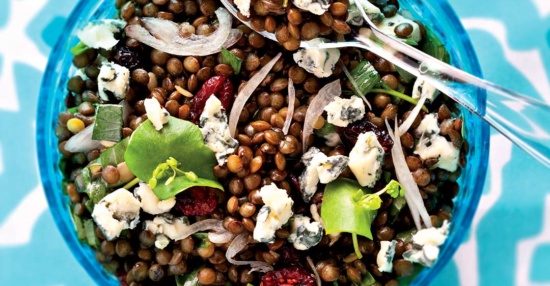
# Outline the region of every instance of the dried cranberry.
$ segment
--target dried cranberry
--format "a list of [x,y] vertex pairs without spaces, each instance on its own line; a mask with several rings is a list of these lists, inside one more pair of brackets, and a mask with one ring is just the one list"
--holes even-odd
[[293,266],[282,269],[271,271],[267,273],[262,277],[260,286],[312,286],[317,285],[313,274],[308,272],[304,268],[297,266]]
[[127,276],[127,272],[122,271],[118,271],[116,274],[116,276],[120,282],[120,286],[128,286],[128,284],[126,280]]
[[213,94],[220,100],[224,109],[228,110],[232,103],[234,98],[233,85],[229,78],[225,76],[214,76],[206,81],[191,102],[190,115],[191,121],[196,122],[204,109],[206,102],[210,97]]
[[300,177],[292,172],[289,172],[288,175],[290,179],[291,187],[295,187],[293,188],[297,191],[301,191],[299,179],[298,177]]
[[176,208],[180,210],[185,216],[206,215],[213,213],[217,206],[217,197],[215,192],[213,189],[205,187],[192,187],[182,192],[176,196]]
[[142,66],[143,64],[141,59],[143,58],[143,48],[141,47],[131,48],[125,45],[121,45],[116,46],[113,56],[113,60],[115,63],[125,67],[131,70],[135,69]]
[[287,265],[298,263],[299,261],[300,256],[296,250],[292,247],[286,246],[282,246],[278,251],[278,252],[280,256],[280,262]]
[[376,125],[369,121],[365,117],[363,119],[350,124],[346,127],[338,127],[337,132],[340,136],[343,142],[346,147],[351,149],[355,144],[359,135],[366,132],[371,131],[375,133],[378,140],[384,149],[385,151],[389,151],[393,145],[393,141],[389,135],[386,130],[380,130]]

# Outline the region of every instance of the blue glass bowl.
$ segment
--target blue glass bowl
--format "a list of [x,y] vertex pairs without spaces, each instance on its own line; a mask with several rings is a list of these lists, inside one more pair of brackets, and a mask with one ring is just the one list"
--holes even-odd
[[[67,74],[71,71],[72,57],[68,50],[77,43],[76,31],[82,28],[85,24],[94,19],[111,18],[115,15],[114,0],[103,0],[99,1],[80,1],[72,13],[59,40],[50,56],[41,87],[37,115],[37,148],[41,178],[50,209],[58,228],[75,257],[98,285],[117,285],[118,282],[114,276],[106,272],[96,260],[93,250],[79,241],[76,235],[70,214],[69,201],[61,189],[62,175],[58,167],[60,156],[57,147],[57,139],[54,132],[58,114],[64,110],[64,99],[66,95]],[[460,180],[461,189],[456,199],[452,225],[448,239],[442,248],[439,260],[433,267],[424,269],[413,282],[414,285],[426,285],[435,277],[451,258],[467,232],[478,204],[485,180],[488,160],[489,144],[489,126],[463,108],[463,114],[469,150],[467,154],[467,166],[463,170]],[[445,0],[400,0],[401,5],[438,34],[445,42],[446,47],[451,54],[452,64],[475,75],[481,76],[479,63],[467,34],[453,10]],[[471,94],[472,102],[476,102],[482,111],[485,106],[485,94],[481,92],[477,94]]]

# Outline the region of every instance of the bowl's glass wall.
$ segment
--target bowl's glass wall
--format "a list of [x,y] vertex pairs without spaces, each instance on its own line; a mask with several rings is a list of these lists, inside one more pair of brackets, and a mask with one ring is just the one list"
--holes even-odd
[[[71,218],[68,199],[61,190],[62,175],[58,167],[60,155],[57,149],[57,139],[54,132],[57,121],[57,115],[64,110],[64,98],[66,94],[67,74],[71,71],[72,59],[69,49],[78,42],[75,33],[91,20],[111,17],[116,13],[113,0],[103,0],[99,1],[80,1],[71,15],[61,36],[50,57],[42,84],[39,101],[37,117],[37,144],[40,172],[42,181],[51,212],[58,227],[69,247],[76,258],[98,285],[117,285],[118,283],[114,276],[104,271],[101,265],[96,261],[94,252],[77,238]],[[432,267],[421,272],[413,284],[426,285],[452,257],[470,225],[482,191],[487,167],[489,143],[489,127],[478,118],[464,109],[463,113],[467,130],[466,139],[470,144],[467,159],[468,164],[463,170],[460,182],[461,190],[456,200],[451,233],[440,255],[438,262]],[[453,64],[476,75],[481,75],[479,65],[468,36],[454,13],[445,0],[400,0],[401,5],[410,10],[415,17],[436,31],[444,40],[447,48],[450,52]],[[472,94],[473,102],[477,102],[479,106],[484,106],[484,93]]]

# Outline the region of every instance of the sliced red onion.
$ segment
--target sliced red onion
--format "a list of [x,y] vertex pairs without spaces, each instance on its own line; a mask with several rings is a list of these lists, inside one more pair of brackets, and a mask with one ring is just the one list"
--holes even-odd
[[307,152],[308,147],[306,143],[307,138],[313,133],[313,126],[317,119],[324,112],[324,107],[332,101],[334,97],[341,95],[341,89],[340,80],[338,79],[326,85],[320,89],[317,95],[311,102],[307,110],[303,125],[302,143],[303,149],[303,153]]
[[207,230],[212,230],[215,232],[224,232],[225,230],[223,226],[222,220],[211,219],[207,219],[195,223],[188,226],[180,233],[178,235],[177,240],[183,239],[195,233]]
[[234,265],[250,265],[251,267],[250,273],[256,271],[263,272],[267,272],[273,270],[273,267],[269,264],[265,262],[259,261],[238,261],[233,259],[233,257],[246,248],[250,240],[250,235],[247,233],[243,233],[235,237],[229,246],[226,252],[226,258],[228,262]]
[[261,83],[267,75],[271,70],[282,54],[279,53],[250,79],[238,94],[232,106],[229,118],[228,126],[232,137],[236,136],[236,130],[240,115],[247,101],[255,90]]
[[92,150],[101,148],[103,144],[96,140],[92,140],[92,136],[93,132],[94,124],[92,124],[87,127],[78,133],[73,136],[66,142],[64,149],[72,153],[87,152]]
[[232,21],[231,15],[224,8],[220,8],[215,11],[218,18],[219,25],[216,31],[207,36],[201,35],[192,35],[188,37],[181,37],[179,25],[171,21],[159,18],[144,17],[141,19],[144,27],[137,24],[129,25],[125,28],[126,36],[136,39],[144,44],[164,52],[175,55],[184,56],[205,56],[220,52],[222,47],[229,47],[236,43],[242,35],[241,31],[237,29],[231,29]]
[[312,270],[316,280],[316,285],[318,286],[322,286],[322,283],[320,277],[312,260],[309,256],[306,256],[306,260],[308,264]]
[[420,191],[407,165],[401,144],[399,130],[397,126],[397,120],[395,120],[395,134],[386,119],[386,125],[388,129],[389,133],[393,140],[394,144],[391,150],[392,158],[397,178],[399,182],[405,190],[405,197],[417,229],[422,229],[421,218],[424,225],[428,228],[432,226],[430,218],[420,194]]
[[[353,78],[343,63],[342,65],[342,71],[343,71],[354,88],[356,92],[359,92],[360,90],[357,83]],[[357,94],[357,96],[361,97],[370,110],[372,110],[372,108],[370,104],[366,98],[365,95],[361,94]]]
[[399,136],[400,136],[406,132],[412,125],[415,119],[418,115],[424,104],[427,98],[426,96],[422,96],[415,107],[413,109],[406,120],[400,125],[398,130],[395,132],[399,132]]
[[289,100],[286,118],[283,126],[282,130],[285,135],[287,134],[292,121],[294,111],[295,103],[295,90],[292,79],[289,78],[288,85],[288,92]]

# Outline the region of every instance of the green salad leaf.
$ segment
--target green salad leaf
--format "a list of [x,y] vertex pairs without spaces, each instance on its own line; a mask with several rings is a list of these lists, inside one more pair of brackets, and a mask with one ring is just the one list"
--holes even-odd
[[366,95],[380,80],[380,76],[376,70],[369,61],[363,60],[353,69],[349,73],[348,80],[355,82],[358,89],[354,91],[358,96],[362,97]]
[[236,56],[228,50],[224,48],[222,48],[221,52],[222,58],[222,62],[232,67],[233,70],[235,75],[238,75],[240,72],[242,64],[242,60]]
[[100,243],[95,231],[95,225],[93,220],[91,219],[85,219],[83,222],[86,238],[87,243],[92,247],[96,249],[98,249],[100,245]]
[[432,56],[435,58],[447,63],[450,63],[450,56],[444,45],[438,36],[430,29],[426,27],[426,34],[420,49],[427,54]]
[[370,189],[365,187],[361,187],[356,181],[348,179],[337,179],[326,185],[321,210],[321,216],[325,224],[325,228],[326,234],[345,232],[360,235],[372,239],[371,225],[377,213],[377,210],[367,210],[356,202],[357,194],[359,189],[362,195],[371,193]]
[[100,154],[100,159],[102,167],[104,168],[109,165],[117,166],[120,163],[124,162],[124,154],[126,150],[129,140],[130,137],[126,137],[121,141],[114,145],[110,147]]
[[102,140],[114,142],[118,142],[122,139],[123,117],[123,108],[121,105],[109,104],[101,104],[103,105],[98,105],[95,120],[95,124],[93,129],[92,138],[94,140]]
[[336,132],[337,128],[336,126],[330,123],[326,122],[325,123],[321,129],[315,131],[315,134],[320,137],[323,137],[329,134],[334,133]]
[[78,43],[70,49],[71,54],[72,54],[75,56],[77,56],[85,52],[89,49],[91,48],[87,46],[87,45],[80,41],[79,43]]
[[[203,143],[203,136],[198,126],[188,121],[170,117],[168,123],[158,132],[149,120],[145,121],[134,131],[126,148],[124,158],[130,171],[142,181],[150,182],[153,177],[156,181],[153,191],[160,200],[168,199],[190,187],[197,186],[205,186],[223,190],[223,186],[218,182],[212,171],[217,164],[214,153]],[[159,166],[163,166],[172,158],[176,164],[177,169],[187,175],[176,172],[181,175],[171,176],[159,176]],[[168,163],[168,169],[163,171],[172,171]]]

